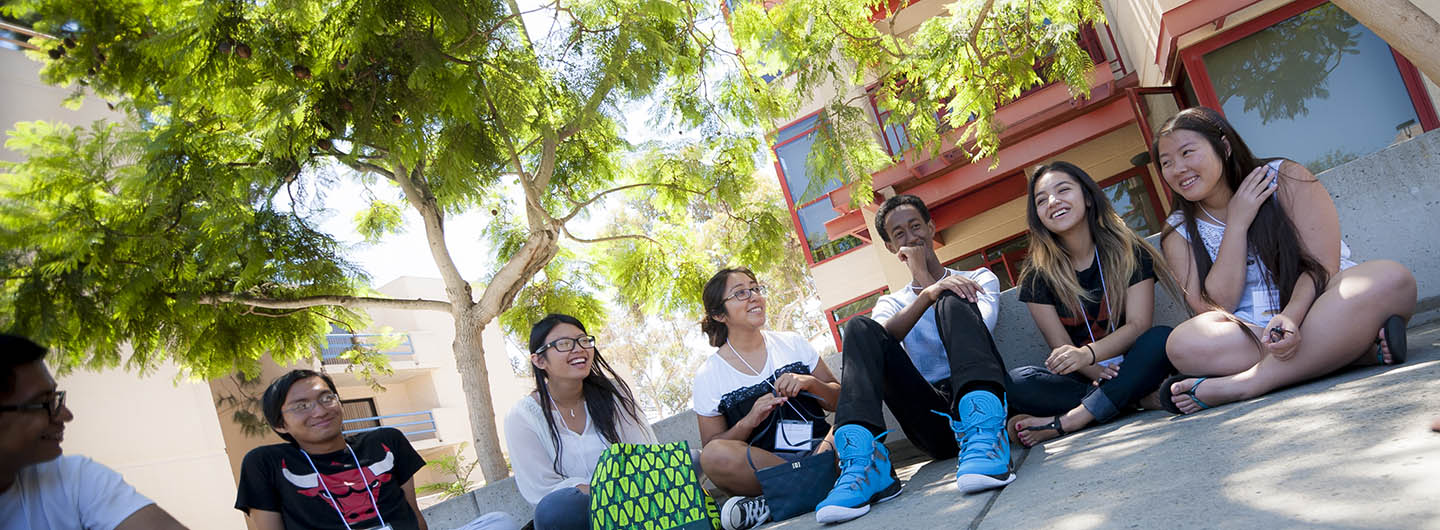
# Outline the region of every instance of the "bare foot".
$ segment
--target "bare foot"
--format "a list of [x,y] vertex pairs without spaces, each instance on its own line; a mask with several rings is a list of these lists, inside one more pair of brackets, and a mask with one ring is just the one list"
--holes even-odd
[[1156,391],[1149,394],[1142,398],[1137,402],[1140,407],[1145,410],[1163,410],[1158,388]]
[[[1027,447],[1031,447],[1039,443],[1058,437],[1060,433],[1048,426],[1059,417],[1038,418],[1027,415],[1017,415],[1012,421],[1012,430],[1020,443]],[[1039,427],[1033,430],[1025,430],[1033,427]],[[1060,427],[1064,427],[1063,422]]]
[[[1369,346],[1352,364],[1355,366],[1372,366],[1380,364],[1390,365],[1393,361],[1385,331],[1382,326],[1378,333],[1376,341]],[[1381,351],[1381,355],[1378,359],[1375,353],[1377,348]]]
[[[1209,387],[1200,387],[1200,383],[1207,378],[1192,378],[1175,382],[1171,385],[1172,401],[1182,414],[1189,414],[1225,403],[1217,396],[1208,393]],[[1186,393],[1195,389],[1193,396]]]

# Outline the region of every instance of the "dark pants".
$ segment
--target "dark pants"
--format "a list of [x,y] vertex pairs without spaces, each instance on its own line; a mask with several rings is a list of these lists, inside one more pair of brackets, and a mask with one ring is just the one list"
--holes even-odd
[[931,411],[953,413],[959,398],[971,390],[987,390],[999,395],[1005,392],[1007,374],[999,353],[976,305],[947,292],[936,303],[936,322],[950,368],[950,378],[933,386],[920,374],[898,340],[889,334],[882,325],[864,316],[852,318],[845,326],[843,336],[843,365],[841,391],[836,414],[836,425],[861,424],[876,435],[886,430],[881,403],[887,404],[909,440],[919,449],[935,459],[953,458],[959,452],[947,419]]
[[1166,355],[1165,345],[1172,328],[1165,326],[1155,326],[1141,335],[1128,351],[1115,377],[1101,382],[1098,388],[1086,377],[1077,372],[1065,375],[1057,375],[1040,366],[1023,366],[1011,371],[1010,397],[1009,406],[1011,414],[1027,414],[1037,416],[1052,416],[1061,415],[1081,404],[1101,423],[1108,421],[1147,395],[1155,391],[1173,369]]
[[590,495],[574,487],[570,487],[555,491],[543,497],[536,507],[534,526],[536,530],[574,530],[588,529],[590,525],[589,511]]

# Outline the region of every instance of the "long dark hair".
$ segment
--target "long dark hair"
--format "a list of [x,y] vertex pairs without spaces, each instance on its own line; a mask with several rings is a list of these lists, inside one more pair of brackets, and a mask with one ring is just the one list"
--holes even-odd
[[719,321],[714,318],[725,314],[725,287],[729,276],[733,273],[745,274],[752,280],[757,281],[755,274],[747,267],[735,267],[722,269],[714,274],[705,284],[702,291],[702,303],[705,313],[701,323],[701,330],[707,335],[710,345],[717,348],[725,344],[728,339],[728,326],[724,323]]
[[[611,443],[619,443],[618,426],[622,412],[627,415],[638,425],[644,426],[645,420],[636,403],[630,388],[614,371],[601,355],[598,347],[595,347],[590,373],[582,380],[582,394],[592,421],[604,439]],[[559,464],[563,450],[561,440],[552,414],[548,413],[553,402],[547,383],[548,372],[531,364],[537,390],[539,395],[548,431],[556,449],[556,458],[552,465],[556,473],[560,473]],[[532,326],[529,341],[529,352],[533,354],[545,346],[544,339],[555,326],[562,323],[570,324],[588,334],[583,324],[575,317],[564,314],[550,313]]]
[[1022,270],[1022,282],[1037,276],[1051,287],[1072,315],[1080,315],[1079,299],[1097,302],[1082,288],[1069,260],[1070,256],[1053,232],[1042,223],[1035,201],[1035,188],[1042,175],[1053,172],[1069,175],[1080,188],[1085,205],[1085,219],[1102,266],[1105,284],[1119,286],[1115,292],[1102,293],[1113,320],[1124,314],[1126,286],[1141,262],[1135,257],[1137,249],[1150,255],[1161,284],[1174,295],[1179,294],[1162,254],[1126,225],[1097,183],[1082,169],[1068,162],[1058,161],[1036,168],[1028,182],[1027,224],[1030,238],[1030,251]]
[[[1297,230],[1278,200],[1265,200],[1259,208],[1247,231],[1248,251],[1256,256],[1270,272],[1271,277],[1265,280],[1279,292],[1279,308],[1288,304],[1300,275],[1309,272],[1317,295],[1322,292],[1329,279],[1326,269],[1301,243]],[[1177,130],[1187,130],[1203,136],[1222,162],[1224,184],[1232,190],[1238,190],[1243,180],[1257,167],[1278,159],[1257,159],[1232,125],[1216,110],[1204,107],[1194,107],[1179,112],[1160,127],[1155,135],[1156,141],[1151,150],[1151,157],[1157,171],[1163,174],[1159,159],[1158,139]],[[1182,214],[1184,228],[1190,236],[1189,244],[1196,263],[1202,300],[1214,307],[1222,309],[1210,296],[1203,280],[1214,264],[1196,227],[1197,203],[1185,199],[1178,191],[1172,189],[1172,202]],[[1162,233],[1162,240],[1177,230],[1167,223]],[[1294,180],[1300,179],[1280,172],[1280,176]]]

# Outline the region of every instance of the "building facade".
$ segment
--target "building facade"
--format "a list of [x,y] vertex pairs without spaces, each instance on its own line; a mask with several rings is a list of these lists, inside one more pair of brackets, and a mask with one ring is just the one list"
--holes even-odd
[[[953,142],[963,131],[946,133],[938,157],[910,145],[905,123],[895,123],[867,97],[877,139],[895,161],[872,175],[875,195],[852,209],[850,192],[829,176],[809,173],[806,162],[821,107],[834,94],[817,94],[788,122],[779,124],[768,136],[777,174],[838,349],[842,323],[870,311],[878,297],[909,282],[909,274],[872,233],[874,211],[887,196],[912,193],[925,200],[937,225],[937,253],[946,266],[965,269],[986,266],[996,273],[1004,289],[1015,286],[1027,251],[1024,198],[1028,171],[1052,160],[1075,162],[1097,180],[1128,224],[1143,235],[1158,233],[1169,209],[1169,192],[1147,161],[1153,130],[1180,109],[1201,105],[1222,110],[1259,156],[1283,156],[1305,164],[1314,174],[1439,127],[1440,88],[1376,35],[1328,0],[1102,0],[1108,25],[1083,29],[1077,39],[1094,61],[1088,100],[1072,99],[1062,82],[1034,88],[998,110],[996,118],[1004,127],[996,168],[988,160],[971,164]],[[897,35],[905,37],[929,17],[945,15],[950,0],[909,0],[896,18]],[[1416,1],[1430,17],[1440,17],[1440,4]],[[873,87],[854,86],[848,96],[862,96]]]

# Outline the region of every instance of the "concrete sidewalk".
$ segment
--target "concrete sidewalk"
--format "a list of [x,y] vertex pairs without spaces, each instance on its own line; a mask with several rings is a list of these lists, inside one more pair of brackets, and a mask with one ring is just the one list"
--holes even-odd
[[[1430,422],[1440,411],[1440,313],[1418,314],[1409,332],[1410,358],[1405,365],[1354,369],[1259,398],[1182,417],[1162,412],[1140,413],[1055,440],[1029,450],[1016,446],[1018,480],[1000,491],[964,496],[953,487],[954,460],[919,462],[919,455],[896,453],[906,492],[857,520],[828,528],[1283,528],[1440,528],[1440,433],[1429,432]],[[810,513],[765,528],[821,528]]]

